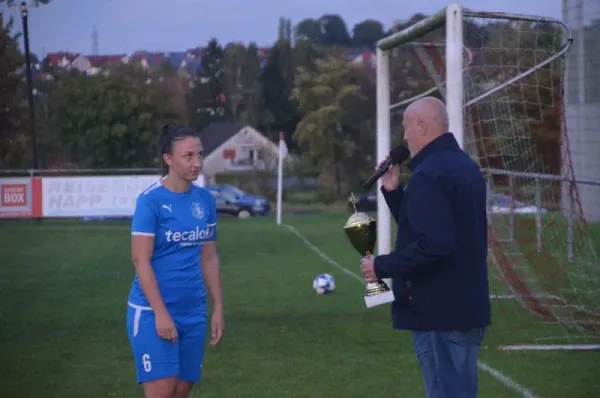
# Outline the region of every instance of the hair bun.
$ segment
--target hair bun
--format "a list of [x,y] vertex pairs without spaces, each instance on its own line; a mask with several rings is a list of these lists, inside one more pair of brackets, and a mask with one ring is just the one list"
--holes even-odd
[[180,123],[172,122],[171,122],[164,124],[161,130],[161,136],[164,138],[168,137],[182,127],[178,124]]

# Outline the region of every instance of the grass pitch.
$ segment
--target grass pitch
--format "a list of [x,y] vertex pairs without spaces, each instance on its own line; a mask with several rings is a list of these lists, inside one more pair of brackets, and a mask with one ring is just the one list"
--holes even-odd
[[[193,397],[232,397],[236,398],[297,397],[325,398],[369,396],[415,398],[424,397],[418,365],[413,355],[409,333],[391,330],[388,307],[365,309],[363,300],[364,284],[331,265],[287,228],[276,226],[272,218],[246,220],[226,219],[220,220],[219,241],[225,298],[226,330],[224,341],[216,348],[207,348],[203,383],[194,389]],[[20,222],[0,223],[0,396],[13,398],[46,397],[141,397],[140,389],[135,383],[134,369],[125,327],[126,301],[134,271],[129,259],[129,223],[86,224],[68,221],[48,221],[39,226]],[[537,397],[591,397],[600,394],[600,352],[506,352],[495,349],[498,344],[527,343],[538,333],[542,324],[510,300],[496,300],[494,304],[494,321],[482,349],[481,360],[526,388]],[[348,214],[286,217],[286,221],[333,261],[358,274],[359,259],[341,231]],[[480,396],[494,398],[520,396],[497,378],[480,371]],[[321,298],[311,291],[313,276],[327,271],[336,278],[337,292]]]

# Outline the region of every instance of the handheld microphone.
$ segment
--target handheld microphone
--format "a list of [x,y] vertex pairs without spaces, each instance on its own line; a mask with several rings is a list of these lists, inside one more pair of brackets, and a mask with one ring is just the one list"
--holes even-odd
[[371,186],[389,170],[389,168],[396,164],[401,164],[410,156],[410,152],[406,146],[400,145],[393,149],[390,153],[388,157],[385,161],[375,172],[363,185],[366,189],[370,189]]

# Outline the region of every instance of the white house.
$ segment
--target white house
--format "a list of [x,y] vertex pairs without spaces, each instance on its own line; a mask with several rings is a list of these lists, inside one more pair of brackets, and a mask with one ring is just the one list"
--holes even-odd
[[230,171],[274,170],[277,164],[278,150],[278,145],[270,140],[251,126],[237,123],[212,123],[200,133],[205,153],[203,172],[210,179],[217,174]]

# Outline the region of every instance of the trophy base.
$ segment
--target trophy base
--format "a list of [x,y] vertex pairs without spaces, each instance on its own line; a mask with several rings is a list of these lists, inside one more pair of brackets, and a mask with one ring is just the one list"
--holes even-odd
[[367,309],[376,306],[393,302],[395,299],[393,292],[390,290],[377,294],[366,296],[364,297]]
[[367,283],[366,288],[365,297],[365,301],[367,308],[379,305],[388,303],[393,302],[395,298],[393,293],[386,283],[381,280],[375,282]]

